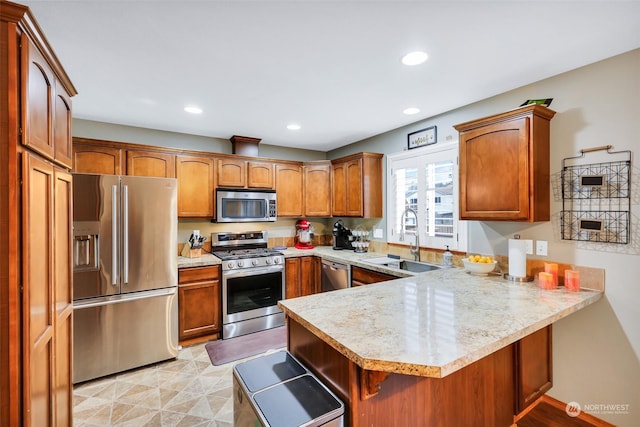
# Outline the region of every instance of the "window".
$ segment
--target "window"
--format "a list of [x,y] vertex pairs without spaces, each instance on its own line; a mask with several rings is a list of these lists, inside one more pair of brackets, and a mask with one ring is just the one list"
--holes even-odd
[[455,250],[466,251],[466,222],[458,220],[458,143],[449,143],[437,146],[421,148],[388,156],[387,167],[387,226],[389,243],[413,244],[414,235],[418,234],[420,246],[443,249],[447,246]]

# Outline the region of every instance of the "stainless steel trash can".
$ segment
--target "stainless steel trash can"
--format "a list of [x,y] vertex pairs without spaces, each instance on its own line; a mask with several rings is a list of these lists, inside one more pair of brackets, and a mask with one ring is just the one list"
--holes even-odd
[[249,426],[282,427],[319,426],[343,427],[344,403],[339,399],[305,367],[287,351],[279,351],[237,364],[233,367],[234,399],[234,426],[239,427]]

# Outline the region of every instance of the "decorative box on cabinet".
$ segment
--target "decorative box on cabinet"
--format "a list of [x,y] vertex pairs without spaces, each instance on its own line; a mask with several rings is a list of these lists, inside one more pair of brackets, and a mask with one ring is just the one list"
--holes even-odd
[[550,121],[556,113],[542,105],[531,105],[504,113],[453,126],[459,133],[460,220],[469,220],[524,221],[529,222],[546,221],[550,220]]
[[182,346],[219,338],[221,329],[220,270],[219,266],[184,268],[179,269],[178,282],[179,330],[179,341]]
[[371,218],[377,218],[382,217],[382,154],[364,152],[338,159],[332,160],[331,195],[332,215]]

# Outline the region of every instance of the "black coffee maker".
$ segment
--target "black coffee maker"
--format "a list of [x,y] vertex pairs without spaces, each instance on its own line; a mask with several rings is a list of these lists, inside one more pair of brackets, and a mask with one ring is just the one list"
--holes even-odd
[[333,249],[336,250],[343,250],[341,249],[353,250],[352,242],[353,238],[351,230],[345,227],[340,218],[333,226]]

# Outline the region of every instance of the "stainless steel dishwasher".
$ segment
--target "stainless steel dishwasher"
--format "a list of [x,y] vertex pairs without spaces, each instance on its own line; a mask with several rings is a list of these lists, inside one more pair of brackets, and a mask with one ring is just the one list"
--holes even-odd
[[351,277],[350,266],[347,264],[343,264],[322,259],[321,284],[322,292],[332,291],[334,290],[343,289],[351,286]]

